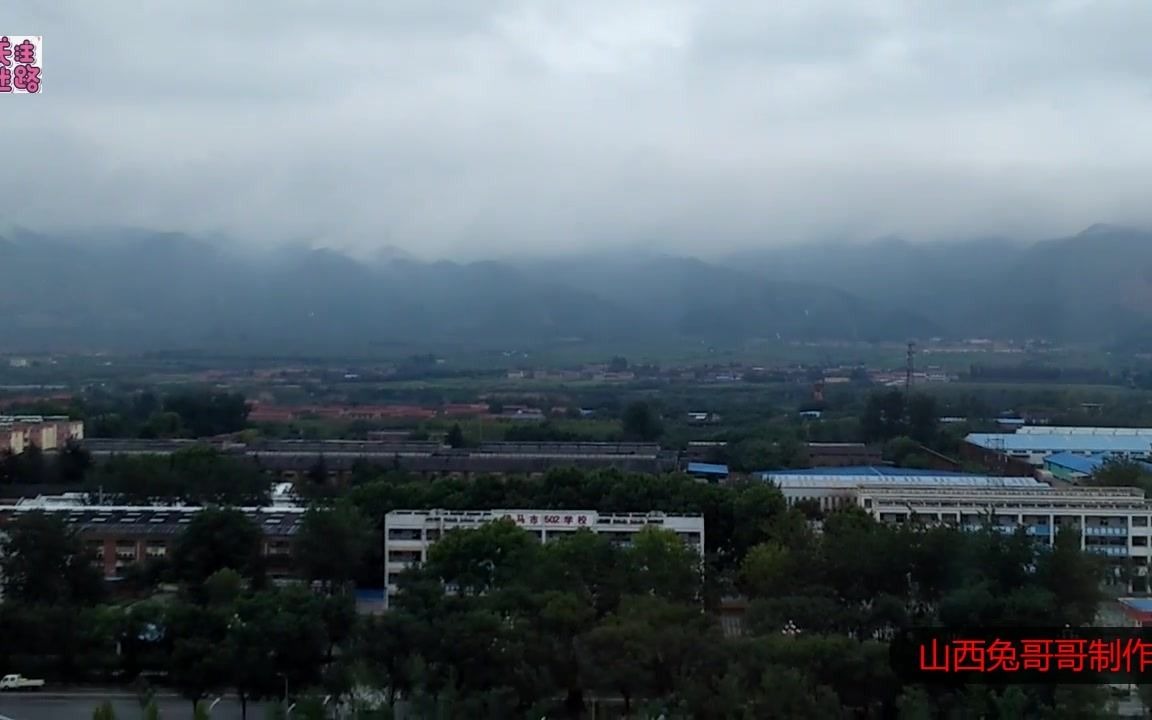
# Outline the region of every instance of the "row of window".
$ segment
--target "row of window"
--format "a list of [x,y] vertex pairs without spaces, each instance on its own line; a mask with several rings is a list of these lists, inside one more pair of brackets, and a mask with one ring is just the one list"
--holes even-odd
[[[134,541],[120,540],[115,542],[114,551],[117,560],[133,560],[138,557],[140,544]],[[154,558],[166,556],[168,551],[167,542],[151,540],[144,543],[144,552],[146,556]],[[291,543],[287,541],[271,541],[266,544],[266,554],[270,556],[283,556],[291,553]],[[103,559],[105,552],[105,542],[101,540],[89,540],[87,544],[89,551],[99,559]]]

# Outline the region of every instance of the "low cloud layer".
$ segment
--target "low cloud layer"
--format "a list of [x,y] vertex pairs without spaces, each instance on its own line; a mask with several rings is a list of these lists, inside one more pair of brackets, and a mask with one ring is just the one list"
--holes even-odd
[[171,0],[57,0],[6,7],[1,33],[28,32],[45,36],[44,95],[0,97],[0,221],[43,228],[61,224],[127,225],[228,235],[249,243],[304,240],[363,250],[392,245],[418,255],[467,257],[628,245],[701,252],[818,238],[896,234],[925,239],[991,234],[1036,237],[1067,233],[1096,222],[1152,223],[1152,43],[1152,4],[1144,0],[788,0],[777,2],[682,0],[542,0],[236,3]]

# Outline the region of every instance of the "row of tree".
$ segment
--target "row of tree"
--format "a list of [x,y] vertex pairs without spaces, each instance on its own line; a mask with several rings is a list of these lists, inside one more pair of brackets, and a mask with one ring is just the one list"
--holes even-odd
[[[354,686],[382,688],[388,705],[404,705],[417,717],[576,717],[597,705],[601,715],[627,713],[674,718],[806,718],[959,716],[1081,718],[1109,717],[1106,698],[1095,688],[981,688],[962,692],[908,685],[887,662],[887,637],[917,625],[955,627],[1083,625],[1095,616],[1101,567],[1080,551],[1076,537],[1061,534],[1050,548],[1021,535],[880,524],[856,510],[831,513],[818,528],[765,484],[702,485],[684,478],[556,471],[543,478],[416,481],[395,472],[362,476],[346,496],[304,514],[291,562],[304,584],[280,588],[267,580],[262,531],[238,510],[217,509],[200,512],[177,539],[168,558],[143,567],[129,582],[131,593],[109,598],[82,545],[62,521],[46,514],[28,513],[7,525],[0,563],[5,598],[0,606],[0,667],[68,681],[129,681],[143,673],[158,673],[191,700],[230,689],[246,701],[315,689],[346,697]],[[393,609],[381,617],[356,617],[349,591],[352,578],[370,576],[382,566],[380,525],[391,508],[513,508],[688,512],[705,517],[707,552],[701,555],[673,534],[649,528],[627,544],[585,531],[546,545],[508,522],[450,533],[403,580]],[[751,601],[741,623],[720,623],[727,597],[739,595]]]
[[427,563],[406,575],[393,612],[366,625],[366,660],[395,698],[409,699],[429,718],[435,711],[457,717],[578,717],[592,705],[599,714],[641,712],[641,717],[700,718],[987,717],[1111,718],[1107,695],[1100,688],[1010,687],[959,690],[913,686],[893,671],[885,638],[902,629],[920,626],[967,628],[990,626],[1038,627],[1089,622],[1094,615],[1099,567],[1081,554],[1073,536],[1063,536],[1047,551],[1024,536],[1006,537],[993,531],[965,534],[955,530],[883,526],[858,512],[835,513],[818,534],[805,523],[780,522],[740,560],[739,585],[752,600],[741,631],[725,631],[708,599],[709,569],[671,534],[650,530],[640,533],[629,547],[618,547],[606,538],[584,533],[543,546],[511,524],[500,523],[452,535],[433,548]]

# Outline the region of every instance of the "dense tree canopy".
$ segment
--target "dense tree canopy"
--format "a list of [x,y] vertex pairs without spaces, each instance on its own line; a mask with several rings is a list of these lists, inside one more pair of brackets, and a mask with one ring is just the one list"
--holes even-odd
[[[816,525],[763,482],[712,486],[680,476],[653,477],[609,472],[554,471],[542,478],[414,479],[394,471],[363,470],[344,500],[308,510],[294,549],[297,569],[311,584],[269,588],[263,581],[260,530],[237,510],[213,509],[200,513],[176,541],[165,572],[177,590],[106,605],[88,589],[89,560],[63,526],[33,512],[6,526],[4,601],[0,605],[0,666],[55,680],[109,682],[148,672],[167,672],[174,687],[192,702],[219,692],[235,692],[243,703],[286,695],[306,708],[310,693],[350,699],[352,688],[380,688],[376,704],[404,702],[415,717],[576,718],[592,709],[668,719],[955,717],[1108,717],[1106,700],[1097,688],[1010,687],[957,689],[908,687],[888,664],[888,637],[910,627],[1083,626],[1096,615],[1101,565],[1080,551],[1077,535],[1061,533],[1049,548],[1022,534],[879,523],[858,510],[832,512]],[[703,557],[673,534],[650,527],[623,544],[616,538],[584,531],[544,544],[508,521],[448,533],[399,581],[400,593],[384,616],[356,616],[348,583],[379,569],[382,517],[392,508],[455,508],[532,507],[702,514],[706,523],[707,554]],[[739,621],[725,614],[729,596],[742,596],[749,606]]]

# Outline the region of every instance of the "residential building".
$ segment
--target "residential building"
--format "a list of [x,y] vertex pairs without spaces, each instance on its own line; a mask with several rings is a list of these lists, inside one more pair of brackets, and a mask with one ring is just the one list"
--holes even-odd
[[604,514],[589,510],[521,509],[483,511],[401,510],[389,512],[385,518],[385,578],[389,599],[397,592],[396,577],[410,567],[427,560],[428,549],[447,532],[457,529],[475,529],[487,523],[503,519],[511,520],[543,542],[565,537],[582,529],[605,535],[615,543],[627,546],[635,534],[648,527],[657,527],[674,532],[703,556],[705,537],[703,516],[679,516],[660,513]]
[[63,446],[70,440],[84,440],[84,421],[70,419],[65,416],[20,416],[0,415],[0,450],[6,450],[19,455],[32,445],[46,451],[56,450]]

